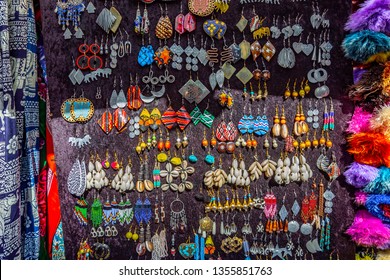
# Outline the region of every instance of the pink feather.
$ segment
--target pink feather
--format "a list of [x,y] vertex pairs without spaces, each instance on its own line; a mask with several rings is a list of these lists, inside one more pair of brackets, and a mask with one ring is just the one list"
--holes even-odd
[[357,191],[355,194],[355,203],[359,206],[364,206],[366,202],[367,198],[367,194],[366,193],[361,191]]
[[362,108],[360,107],[356,107],[353,115],[350,121],[349,120],[349,125],[347,129],[346,130],[347,133],[351,133],[356,134],[362,132],[366,132],[370,131],[370,120],[372,116],[372,114],[366,111]]
[[351,236],[351,239],[358,244],[362,246],[371,247],[386,248],[390,243],[390,229],[383,224],[381,220],[371,215],[368,211],[364,210],[359,210],[356,214],[353,224],[349,227],[346,233]]

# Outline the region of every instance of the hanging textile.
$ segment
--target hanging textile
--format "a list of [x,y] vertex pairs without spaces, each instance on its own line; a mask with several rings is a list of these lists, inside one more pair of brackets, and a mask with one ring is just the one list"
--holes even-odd
[[0,131],[0,259],[37,259],[39,254],[39,221],[36,190],[38,181],[39,159],[39,101],[37,91],[37,58],[35,20],[32,0],[10,1],[0,0],[0,7]]
[[49,100],[47,85],[46,60],[43,44],[43,36],[41,30],[41,17],[39,3],[36,3],[35,12],[36,10],[36,19],[38,39],[38,64],[39,68],[38,89],[40,100],[39,112],[40,118],[39,125],[40,123],[41,151],[40,150],[41,159],[38,192],[38,208],[40,219],[40,232],[41,240],[40,259],[51,259],[60,260],[65,259],[64,242],[62,227],[59,196],[58,191],[58,185],[54,152],[53,140],[51,132],[51,126],[47,108],[48,108]]

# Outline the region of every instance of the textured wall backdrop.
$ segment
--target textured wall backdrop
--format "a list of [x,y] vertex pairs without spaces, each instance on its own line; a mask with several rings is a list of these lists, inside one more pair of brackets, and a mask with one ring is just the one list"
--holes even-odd
[[[99,151],[102,158],[106,149],[117,152],[120,157],[126,158],[130,155],[136,163],[137,157],[134,150],[138,140],[129,138],[127,130],[120,134],[113,132],[107,136],[101,130],[96,122],[105,109],[106,99],[110,97],[113,87],[113,75],[124,78],[124,89],[128,87],[128,72],[146,75],[149,69],[140,67],[135,60],[142,42],[133,31],[133,21],[136,11],[137,1],[115,1],[116,6],[123,16],[121,27],[127,30],[130,35],[133,48],[131,56],[119,59],[118,66],[109,80],[101,79],[95,82],[76,87],[77,93],[83,89],[86,96],[93,101],[96,111],[94,117],[86,124],[71,124],[62,119],[60,109],[62,102],[73,95],[74,87],[67,77],[72,69],[72,56],[78,56],[77,49],[83,40],[64,40],[54,12],[56,1],[42,1],[43,23],[49,81],[51,121],[55,143],[56,158],[62,208],[66,253],[68,259],[75,259],[80,240],[88,235],[90,228],[84,228],[79,225],[73,214],[73,209],[76,199],[68,191],[66,185],[67,177],[73,163],[77,156],[89,158],[90,152]],[[345,143],[343,131],[351,115],[353,106],[344,95],[344,88],[353,81],[351,63],[345,60],[339,46],[344,35],[343,25],[351,9],[351,1],[343,0],[336,1],[320,1],[320,8],[329,10],[326,15],[330,20],[331,29],[330,40],[334,47],[332,51],[332,65],[327,69],[331,79],[327,82],[334,102],[336,118],[336,129],[331,135],[339,164],[342,170],[351,162],[351,158],[345,153]],[[270,95],[265,101],[255,102],[251,106],[253,114],[265,107],[271,125],[275,106],[285,104],[289,129],[291,130],[297,102],[290,99],[285,101],[282,97],[287,80],[302,79],[312,67],[311,58],[297,54],[297,65],[291,70],[282,69],[277,63],[277,55],[266,65],[273,75],[268,85]],[[341,259],[354,259],[354,246],[343,233],[353,218],[352,197],[342,176],[331,187],[336,196],[334,203],[334,211],[331,215],[332,225],[331,247],[339,250]],[[202,125],[195,126],[191,123],[186,131],[190,141],[190,152],[192,147],[199,160],[194,166],[197,171],[190,178],[195,187],[192,191],[180,194],[180,198],[186,202],[186,210],[189,221],[188,234],[177,236],[176,245],[185,242],[193,227],[197,229],[199,216],[203,213],[204,205],[193,198],[202,186],[203,175],[210,167],[203,162],[206,153],[201,146]],[[293,22],[298,13],[303,15],[301,23],[305,29],[302,41],[305,41],[309,31],[313,31],[309,20],[312,13],[311,1],[293,3],[281,0],[282,5],[255,4],[257,13],[267,17],[266,25],[271,26],[274,13],[287,19],[290,14]],[[291,210],[294,199],[293,190],[297,192],[300,203],[309,184],[291,184],[283,188],[263,179],[251,185],[253,194],[256,187],[266,192],[269,183],[278,199],[278,209],[280,209],[283,195],[287,192],[286,207]],[[137,259],[134,242],[126,241],[125,234],[128,228],[117,226],[119,233],[118,237],[104,240],[111,248],[111,259]],[[82,13],[81,26],[86,36],[86,43],[92,43],[97,35],[99,43],[104,31],[94,23],[105,2],[93,0],[97,14]],[[228,13],[216,16],[227,23],[228,30],[225,36],[229,45],[232,42],[233,29],[238,43],[242,40],[242,36],[235,26],[239,19],[242,5],[237,1],[233,0]],[[190,77],[187,71],[170,70],[176,77],[176,82],[168,86],[167,90],[175,110],[181,106],[178,90]],[[232,118],[236,124],[242,116],[242,107],[250,102],[241,99],[242,84],[235,78],[231,78],[231,86],[234,90],[235,104]],[[202,112],[206,107],[208,98],[210,102],[209,111],[215,116],[214,129],[222,117],[222,110],[217,101],[217,93],[213,93],[199,105]],[[148,8],[152,31],[151,36],[154,47],[159,45],[153,33],[160,14],[158,3],[152,3]],[[92,137],[90,145],[80,150],[68,144],[68,137],[81,137],[87,133]],[[321,151],[318,149],[306,154],[312,168],[318,178],[325,178],[316,167],[315,163]],[[172,20],[180,11],[179,0],[168,4],[168,14]],[[222,258],[243,259],[243,253],[225,256],[218,248],[223,237],[216,235],[214,241]],[[164,196],[167,215],[166,226],[169,227],[169,205],[176,195],[168,191]],[[202,67],[198,78],[208,86],[208,76],[211,72],[210,67]],[[149,105],[157,106],[163,113],[167,106],[166,96]],[[251,223],[254,231],[261,212],[257,210],[251,210]],[[200,46],[203,19],[198,17],[197,22],[196,37]],[[242,149],[248,167],[253,160],[253,151]],[[231,156],[223,155],[223,168],[227,171],[231,163]],[[283,39],[271,39],[278,52],[283,48]],[[259,144],[257,152],[262,160],[265,153],[262,147],[263,138],[258,138]],[[279,149],[269,151],[275,161],[279,156],[282,142],[279,142]],[[303,100],[305,113],[310,101],[315,102],[313,94]],[[252,3],[245,6],[245,14],[248,19],[252,16]],[[314,259],[329,259],[329,252],[315,254]],[[103,99],[95,100],[95,93],[98,86],[102,88]],[[239,227],[243,225],[243,215],[238,213],[235,220]],[[181,41],[182,46],[187,46],[187,36],[183,35]],[[131,202],[135,203],[138,194],[131,192]],[[254,64],[249,58],[247,63],[248,69],[254,69]],[[133,172],[137,178],[139,164],[134,164]],[[113,190],[102,190],[102,197],[106,197],[106,193],[114,194]],[[156,193],[155,189],[149,196],[153,204]],[[303,248],[308,238],[301,236],[301,245]],[[185,102],[186,107],[189,112],[195,107]],[[235,66],[238,70],[244,64],[241,60]],[[220,50],[224,42],[217,41],[216,45]],[[318,106],[323,113],[323,102],[319,101]],[[171,141],[174,145],[175,133],[171,133]],[[152,236],[158,226],[152,224]],[[282,236],[279,241],[281,246],[286,242]],[[247,27],[246,38],[252,40]],[[212,154],[219,158],[218,152],[213,149]],[[159,70],[154,66],[154,72],[160,74]],[[297,242],[297,235],[293,235],[293,241]],[[140,259],[150,259],[150,254]],[[92,204],[92,195],[87,198]],[[184,3],[184,13],[188,9]],[[110,178],[115,173],[111,169]],[[311,85],[313,91],[316,85]],[[153,167],[154,161],[149,162]],[[182,257],[177,253],[176,258]],[[212,130],[208,130],[209,137]],[[298,39],[293,37],[292,42]]]

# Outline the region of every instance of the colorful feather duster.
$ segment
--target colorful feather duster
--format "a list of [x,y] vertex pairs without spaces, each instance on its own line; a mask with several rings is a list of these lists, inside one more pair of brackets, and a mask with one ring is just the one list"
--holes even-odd
[[348,137],[348,141],[349,147],[348,152],[354,155],[355,161],[362,164],[371,165],[377,167],[384,165],[385,166],[390,167],[390,140],[386,138],[383,134],[370,132],[368,133],[360,133],[352,135]]
[[347,35],[342,44],[345,56],[346,57],[360,63],[364,63],[372,56],[379,53],[384,53],[390,51],[390,38],[386,35],[382,33],[369,30],[364,30]]
[[355,193],[355,204],[359,206],[364,206],[366,202],[368,196],[369,195],[361,191],[359,191]]
[[374,194],[390,194],[390,169],[382,166],[383,167],[379,167],[379,172],[377,177],[372,181],[364,187],[363,191],[367,193]]
[[373,31],[386,33],[390,33],[390,10],[389,8],[390,4],[390,0],[368,0],[362,4],[360,8],[353,14],[349,18],[345,26],[346,31],[354,32],[363,30],[368,29]]
[[364,210],[359,210],[356,214],[353,224],[349,227],[346,233],[351,236],[352,240],[358,244],[362,246],[371,247],[383,247],[388,246],[390,238],[390,229],[383,224],[381,220],[371,215],[368,211]]
[[379,170],[378,168],[363,164],[357,163],[358,162],[353,162],[348,168],[348,170],[344,172],[344,176],[346,177],[346,182],[351,185],[357,188],[361,188],[365,186],[376,179],[377,175],[378,177]]
[[375,131],[383,134],[388,138],[390,139],[390,106],[383,106],[381,107],[375,111],[371,119],[370,120],[370,125],[371,129]]
[[354,134],[362,132],[369,132],[370,130],[370,120],[372,116],[373,115],[360,107],[355,107],[355,109],[352,117],[350,121],[348,122],[349,124],[348,128],[346,130],[347,133],[351,133]]
[[382,221],[390,226],[390,195],[369,195],[366,201],[366,207],[369,212],[373,215],[378,218]]

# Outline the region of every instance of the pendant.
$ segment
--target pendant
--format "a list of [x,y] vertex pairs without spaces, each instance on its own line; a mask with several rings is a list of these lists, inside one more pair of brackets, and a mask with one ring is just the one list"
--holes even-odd
[[236,74],[236,77],[245,85],[252,79],[253,75],[251,71],[245,66]]
[[241,58],[241,50],[240,46],[235,43],[234,42],[231,46],[230,44],[230,48],[232,51],[232,62],[234,63],[238,62]]
[[313,228],[311,224],[310,223],[306,223],[301,225],[301,229],[300,230],[303,235],[310,235],[312,232]]
[[122,17],[118,10],[113,6],[110,9],[111,14],[115,17],[115,20],[113,24],[111,25],[110,30],[115,34],[118,29],[122,20]]
[[243,32],[247,25],[248,23],[248,21],[242,14],[241,17],[239,21],[236,25],[236,27],[241,31],[239,32]]
[[226,62],[222,65],[221,69],[222,69],[224,73],[224,77],[227,79],[230,79],[233,75],[235,73],[236,69],[234,66],[232,66],[230,62]]
[[114,24],[116,20],[116,16],[109,10],[105,7],[100,13],[96,21],[97,24],[108,34],[110,30]]
[[244,40],[240,43],[239,47],[241,51],[241,57],[244,61],[245,60],[250,56],[250,52],[251,46],[249,42],[245,40]]
[[180,14],[176,16],[175,21],[175,31],[180,34],[183,34],[185,32],[184,25],[184,19],[186,17],[182,14]]
[[214,11],[215,6],[215,1],[213,0],[204,0],[200,1],[194,0],[189,0],[188,3],[188,7],[191,13],[198,16],[205,17],[209,15]]
[[94,14],[96,9],[96,8],[92,2],[90,1],[87,6],[86,9],[89,14]]
[[268,40],[264,46],[263,45],[262,51],[262,55],[268,62],[272,59],[276,52],[276,49],[272,43]]
[[252,56],[254,61],[260,56],[262,52],[262,48],[259,42],[258,41],[257,39],[256,41],[252,43],[250,48]]
[[209,82],[212,90],[214,90],[215,89],[217,84],[216,77],[216,73],[214,72],[212,72],[209,77]]
[[224,79],[225,79],[224,73],[222,69],[219,69],[216,74],[216,80],[219,87],[222,88],[224,83]]
[[288,224],[288,230],[289,232],[294,233],[298,232],[299,228],[299,223],[297,221],[293,220],[294,221],[290,221]]

